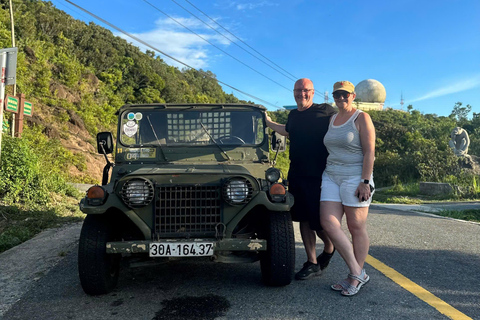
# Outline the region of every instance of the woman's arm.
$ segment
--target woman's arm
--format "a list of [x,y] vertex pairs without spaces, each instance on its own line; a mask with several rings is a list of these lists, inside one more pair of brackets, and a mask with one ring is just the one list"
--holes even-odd
[[[363,160],[363,166],[361,180],[370,180],[373,172],[373,168],[375,155],[375,129],[373,123],[368,113],[362,112],[358,117],[357,121],[361,144],[364,157]],[[366,199],[370,198],[371,194],[370,187],[362,182],[361,181],[357,190],[360,200],[363,196]]]

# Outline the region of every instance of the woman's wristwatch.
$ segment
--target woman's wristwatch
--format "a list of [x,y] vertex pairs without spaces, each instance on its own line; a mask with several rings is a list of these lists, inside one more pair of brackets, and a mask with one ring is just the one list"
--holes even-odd
[[371,191],[372,193],[375,188],[370,184],[369,184],[369,180],[367,179],[362,179],[362,182],[365,184],[369,185],[370,188],[370,193]]

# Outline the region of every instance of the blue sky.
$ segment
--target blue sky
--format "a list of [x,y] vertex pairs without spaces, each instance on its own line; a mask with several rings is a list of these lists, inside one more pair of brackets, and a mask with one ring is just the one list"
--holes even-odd
[[[377,79],[385,86],[387,94],[385,106],[399,109],[402,94],[404,99],[403,110],[411,103],[413,108],[427,114],[432,113],[443,116],[450,114],[456,102],[472,105],[472,112],[480,112],[480,0],[425,0],[369,1],[337,0],[333,1],[273,0],[203,0],[71,0],[76,4],[192,67],[213,72],[218,80],[260,99],[255,99],[222,85],[225,91],[245,100],[250,100],[264,105],[270,110],[294,103],[292,89],[296,78],[311,78],[316,89],[315,102],[323,103],[325,90],[331,94],[333,83],[340,80],[348,80],[355,84],[366,79]],[[130,39],[63,0],[51,0],[55,6],[78,19],[95,22],[137,45],[134,40]],[[166,63],[181,67],[178,63],[157,52]]]

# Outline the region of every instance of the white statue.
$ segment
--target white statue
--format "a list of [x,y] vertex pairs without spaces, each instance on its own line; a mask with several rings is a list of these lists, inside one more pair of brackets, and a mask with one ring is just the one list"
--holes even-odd
[[451,140],[449,141],[449,145],[457,156],[467,156],[468,151],[468,147],[470,143],[470,142],[467,131],[460,127],[457,127],[452,130],[451,135]]

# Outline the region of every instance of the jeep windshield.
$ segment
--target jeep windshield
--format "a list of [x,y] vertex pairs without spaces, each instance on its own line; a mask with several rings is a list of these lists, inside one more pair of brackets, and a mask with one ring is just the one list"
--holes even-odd
[[123,145],[130,146],[208,146],[217,144],[221,146],[251,146],[261,144],[265,137],[265,130],[263,116],[260,111],[250,109],[243,111],[219,109],[199,110],[195,108],[185,109],[148,109],[142,110],[137,108],[133,110],[127,110],[121,115],[120,134],[120,140]]

